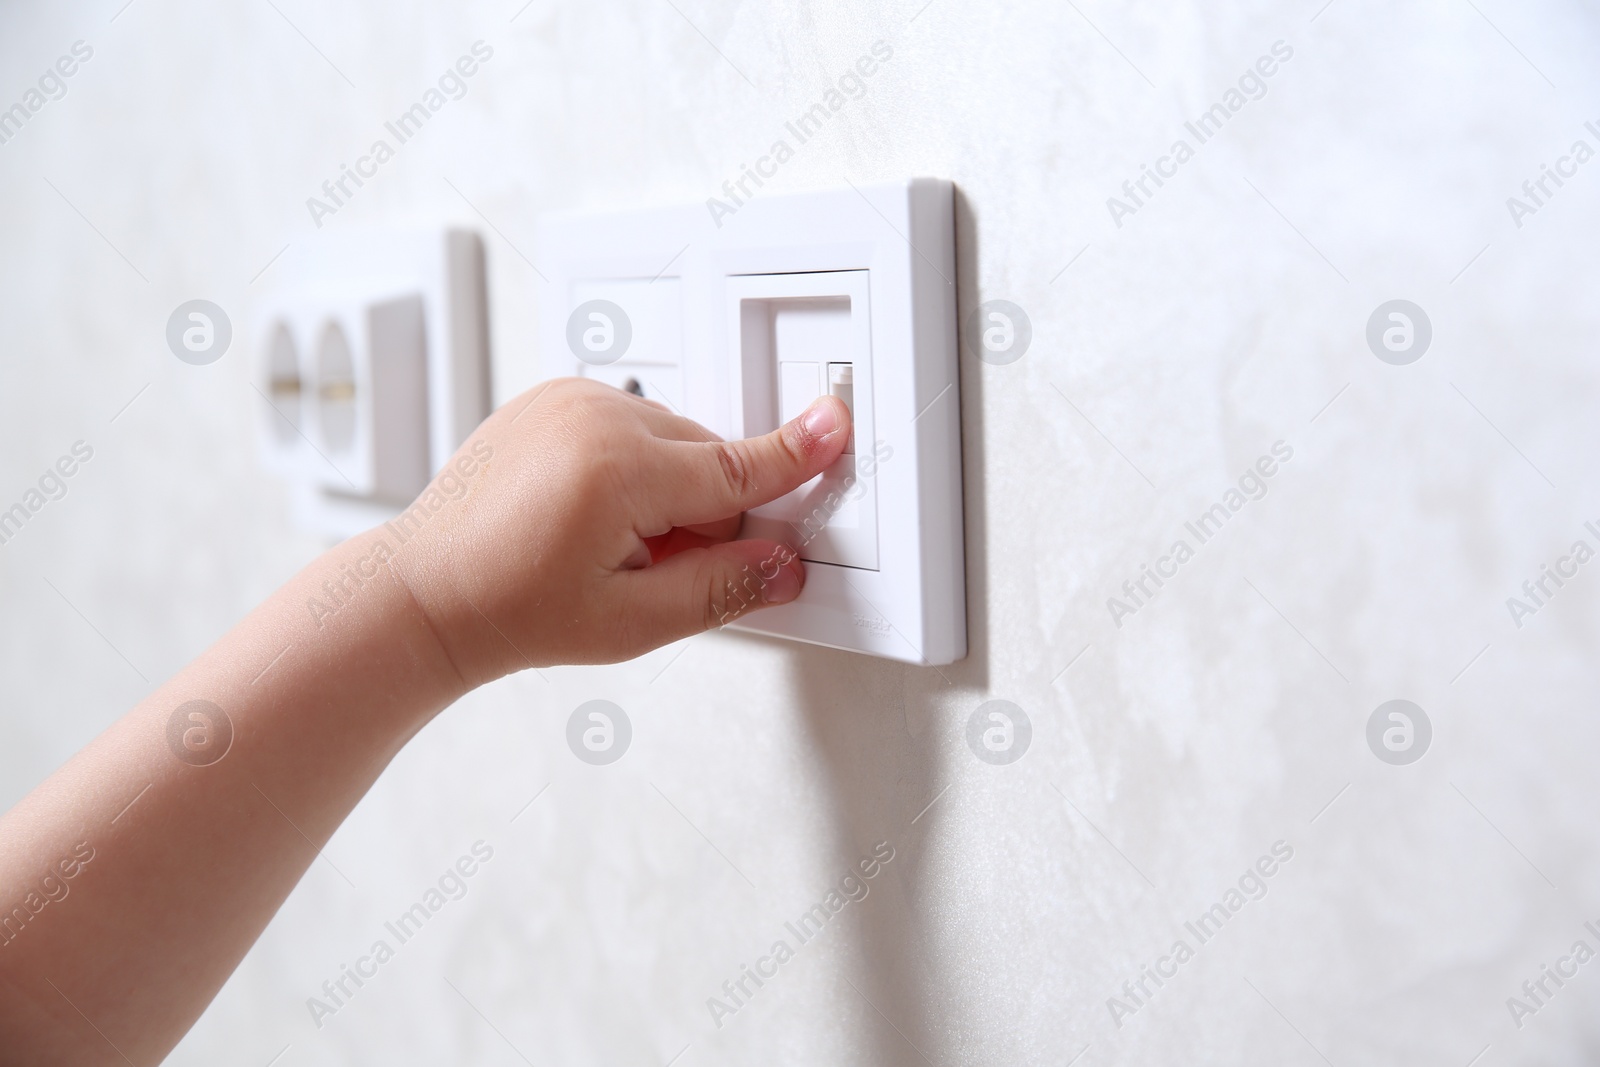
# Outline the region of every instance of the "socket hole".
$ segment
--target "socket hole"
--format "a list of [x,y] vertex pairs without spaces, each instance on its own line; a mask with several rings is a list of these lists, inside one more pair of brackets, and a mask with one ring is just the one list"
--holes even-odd
[[351,348],[344,330],[336,323],[329,322],[321,334],[318,353],[318,407],[321,436],[330,449],[348,451],[354,444],[356,420],[356,386]]
[[293,337],[286,324],[279,322],[274,327],[267,348],[269,398],[280,417],[272,417],[271,422],[275,439],[282,444],[291,444],[297,438],[302,419],[302,383],[300,375],[299,360]]

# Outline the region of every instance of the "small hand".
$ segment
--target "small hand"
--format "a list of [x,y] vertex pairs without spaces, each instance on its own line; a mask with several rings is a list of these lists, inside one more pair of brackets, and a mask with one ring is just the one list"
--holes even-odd
[[849,410],[837,398],[823,397],[796,419],[762,437],[728,443],[654,403],[585,379],[562,379],[543,384],[505,405],[481,425],[433,485],[447,499],[396,558],[402,573],[463,680],[472,686],[529,666],[619,661],[726,622],[755,607],[789,602],[800,594],[805,570],[790,547],[768,540],[736,540],[744,511],[782,496],[819,474],[841,455],[850,433]]

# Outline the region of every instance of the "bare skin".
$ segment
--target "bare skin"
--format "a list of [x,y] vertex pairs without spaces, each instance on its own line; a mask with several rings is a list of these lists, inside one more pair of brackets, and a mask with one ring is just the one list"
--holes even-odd
[[488,418],[403,519],[347,541],[318,558],[197,659],[98,737],[0,819],[0,1063],[30,1065],[151,1064],[165,1056],[200,1015],[341,822],[403,745],[434,716],[472,689],[529,666],[620,661],[800,594],[805,572],[791,550],[771,541],[736,540],[742,512],[800,486],[839,458],[848,437],[849,411],[830,397],[767,437],[727,443],[657,406],[593,382],[562,380],[534,388]]

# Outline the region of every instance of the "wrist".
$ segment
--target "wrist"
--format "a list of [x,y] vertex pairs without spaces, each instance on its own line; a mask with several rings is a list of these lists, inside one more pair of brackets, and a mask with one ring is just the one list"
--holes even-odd
[[424,581],[420,581],[430,568],[425,554],[402,543],[387,524],[357,535],[328,551],[305,569],[286,590],[314,640],[327,643],[336,655],[367,670],[397,674],[411,679],[414,689],[398,710],[403,718],[416,718],[413,729],[487,679],[461,669],[445,640]]

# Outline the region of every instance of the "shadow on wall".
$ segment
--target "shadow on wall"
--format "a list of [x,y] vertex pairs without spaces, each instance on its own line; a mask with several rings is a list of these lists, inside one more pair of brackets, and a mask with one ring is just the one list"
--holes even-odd
[[[958,776],[966,746],[949,742],[959,736],[966,693],[985,694],[988,686],[987,579],[980,364],[963,353],[957,364],[961,375],[968,638],[968,658],[947,667],[911,666],[818,647],[793,649],[793,688],[827,775],[835,828],[835,847],[841,865],[854,864],[885,840],[894,848],[894,858],[870,887],[866,903],[843,929],[858,939],[845,959],[864,961],[865,969],[843,975],[855,988],[844,995],[860,1001],[861,1044],[877,1048],[871,1062],[889,1067],[951,1061],[955,1057],[946,1021],[956,1006],[943,1001],[958,983],[940,975],[923,902],[937,897],[928,848],[950,799],[939,795]],[[970,203],[956,190],[958,323],[976,301],[977,226]]]

